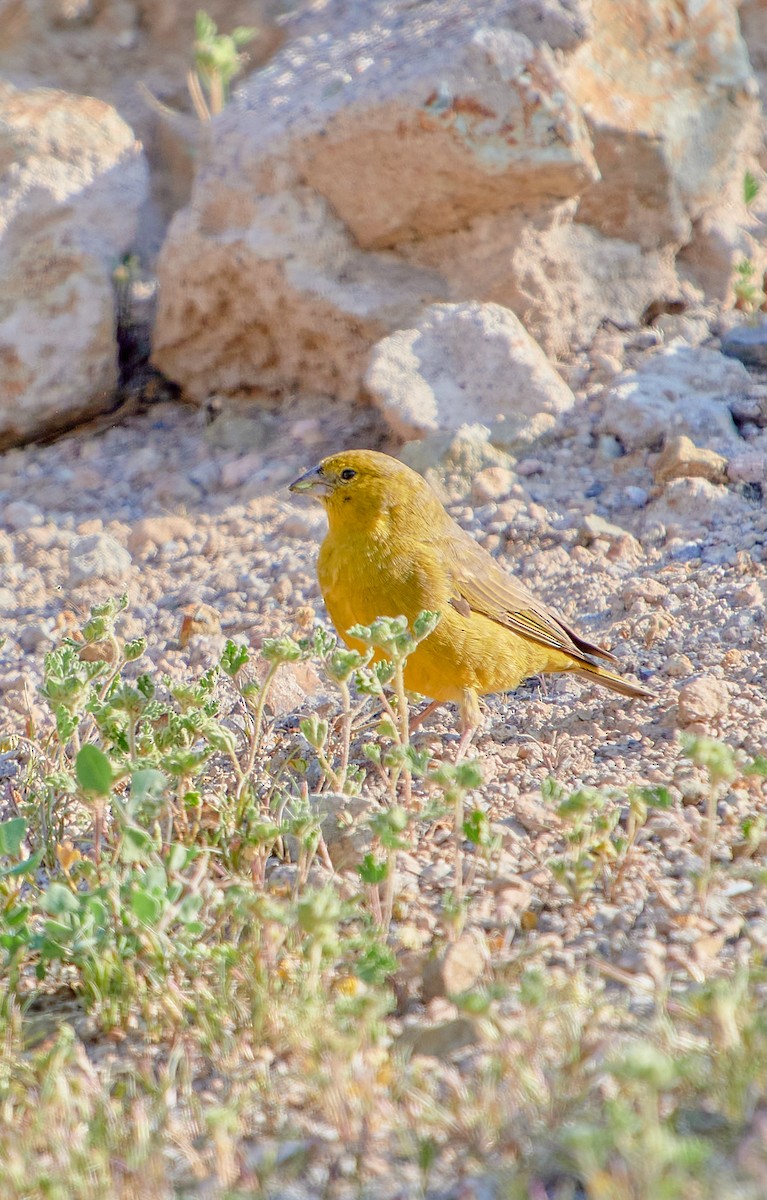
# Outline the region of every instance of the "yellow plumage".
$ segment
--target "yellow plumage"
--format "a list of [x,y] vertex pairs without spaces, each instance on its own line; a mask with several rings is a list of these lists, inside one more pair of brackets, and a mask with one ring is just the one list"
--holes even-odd
[[458,702],[467,736],[479,722],[478,695],[510,691],[526,678],[543,672],[574,672],[629,697],[648,697],[649,692],[595,663],[594,657],[615,661],[610,653],[580,637],[552,610],[540,603],[525,586],[502,570],[493,558],[450,518],[433,490],[420,475],[391,457],[374,451],[354,450],[331,456],[290,486],[293,491],[313,491],[327,509],[329,528],[318,559],[318,579],[330,616],[346,643],[354,646],[346,631],[356,623],[369,624],[377,617],[404,615],[411,623],[423,609],[440,612],[442,618],[435,631],[421,643],[406,664],[406,686],[438,702]]

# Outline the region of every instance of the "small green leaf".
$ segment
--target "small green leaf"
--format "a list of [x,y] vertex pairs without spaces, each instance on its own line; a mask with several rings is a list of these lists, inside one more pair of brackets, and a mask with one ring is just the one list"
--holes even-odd
[[75,768],[78,783],[83,790],[101,796],[109,795],[113,781],[113,773],[111,764],[106,754],[93,744],[87,744],[81,748],[76,757]]
[[201,731],[212,748],[230,754],[234,754],[236,747],[236,740],[235,735],[232,731],[227,729],[216,720],[211,719],[204,724]]
[[326,664],[327,673],[332,679],[338,682],[344,682],[349,679],[353,672],[365,664],[366,659],[355,650],[338,649],[328,657]]
[[145,637],[140,637],[136,639],[126,643],[124,647],[124,657],[127,662],[135,661],[142,656],[146,649],[147,645],[147,641]]
[[231,638],[225,645],[220,661],[220,668],[229,678],[234,678],[237,674],[249,661],[250,656],[247,646],[235,643]]
[[166,860],[166,864],[168,872],[177,872],[182,870],[194,856],[194,849],[179,843],[173,843],[169,848]]
[[300,729],[302,734],[308,743],[315,749],[320,750],[325,745],[328,735],[328,722],[320,718],[314,713],[310,717],[302,719],[299,724]]
[[59,916],[65,913],[79,912],[80,904],[78,897],[66,886],[55,882],[50,884],[41,897],[41,906],[44,912],[52,916]]
[[216,35],[217,31],[217,26],[211,17],[203,10],[198,10],[196,14],[195,23],[195,38],[199,41],[206,41]]
[[386,860],[377,860],[372,854],[368,853],[357,867],[358,874],[363,882],[369,885],[377,885],[387,878],[389,868]]
[[752,172],[747,170],[744,174],[743,181],[743,195],[744,201],[747,206],[754,202],[760,190],[760,184]]
[[167,777],[160,771],[154,768],[146,768],[131,772],[131,788],[130,793],[132,802],[139,804],[161,798],[168,782]]
[[463,824],[463,832],[468,841],[477,846],[486,846],[490,839],[490,824],[486,813],[479,809],[474,808],[466,817]]
[[59,705],[55,711],[56,727],[58,739],[62,746],[66,745],[71,738],[79,722],[79,718],[72,715],[64,705]]
[[144,890],[136,890],[131,897],[131,908],[138,919],[148,926],[155,926],[162,912],[163,903],[160,898]]
[[293,639],[286,635],[280,638],[265,638],[261,647],[261,652],[268,662],[276,663],[295,662],[304,656],[301,646]]
[[129,826],[122,830],[122,839],[120,849],[120,857],[123,862],[128,863],[134,862],[143,863],[151,856],[155,849],[154,839],[147,831],[135,826]]
[[335,892],[328,887],[315,892],[306,894],[299,900],[297,908],[298,924],[302,931],[310,936],[327,942],[339,920],[341,915],[341,901]]
[[106,637],[109,630],[110,621],[108,616],[101,614],[94,616],[83,625],[82,632],[86,644],[93,644],[101,641]]
[[186,925],[196,920],[203,903],[203,897],[198,894],[192,894],[185,897],[179,906],[178,911],[178,920]]
[[337,644],[337,639],[332,633],[320,627],[314,631],[312,643],[312,647],[315,654],[319,657],[327,657]]
[[441,619],[441,613],[425,610],[420,612],[413,623],[413,633],[416,640],[420,642],[432,633]]
[[718,783],[732,778],[736,772],[734,754],[731,748],[725,744],[714,739],[703,736],[698,736],[687,733],[682,733],[680,738],[683,751],[693,762],[707,770],[713,782]]
[[396,972],[398,964],[396,957],[389,947],[380,942],[374,942],[367,946],[354,966],[354,970],[357,977],[367,984],[380,987],[386,981],[387,977],[392,975]]
[[483,776],[481,765],[477,759],[461,761],[456,767],[456,783],[459,788],[466,790],[478,788],[482,784]]
[[238,26],[233,29],[230,35],[232,41],[237,47],[245,45],[257,38],[259,34],[259,28],[251,26]]
[[653,1091],[658,1091],[671,1087],[677,1077],[677,1068],[673,1059],[659,1048],[648,1041],[644,1042],[637,1041],[625,1047],[620,1056],[607,1063],[607,1068],[614,1078],[635,1082]]
[[26,833],[27,823],[23,817],[16,817],[0,824],[0,856],[19,857],[21,845]]
[[41,849],[27,859],[19,862],[12,866],[6,868],[0,869],[0,879],[20,877],[27,875],[31,876],[37,871],[44,857],[44,851]]

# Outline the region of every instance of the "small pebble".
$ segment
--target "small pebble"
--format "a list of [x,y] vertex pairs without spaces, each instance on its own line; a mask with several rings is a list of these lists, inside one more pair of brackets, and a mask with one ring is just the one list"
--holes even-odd
[[20,531],[25,530],[33,526],[38,526],[44,523],[43,513],[35,504],[22,500],[16,500],[6,505],[3,510],[3,521],[10,529]]
[[98,579],[114,583],[120,583],[129,572],[131,567],[131,557],[127,550],[108,534],[94,533],[75,538],[70,545],[69,554],[69,585],[75,587]]
[[698,722],[708,722],[717,720],[727,713],[730,702],[729,689],[724,681],[710,675],[703,675],[691,680],[681,688],[678,697],[678,722],[683,728]]

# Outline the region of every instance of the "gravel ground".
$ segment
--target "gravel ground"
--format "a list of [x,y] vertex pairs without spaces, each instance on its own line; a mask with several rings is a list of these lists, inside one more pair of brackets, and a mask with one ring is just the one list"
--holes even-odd
[[[704,777],[679,751],[679,727],[721,738],[750,757],[766,751],[767,701],[763,687],[767,514],[755,487],[718,487],[707,508],[668,518],[667,497],[653,485],[651,454],[620,455],[597,430],[604,402],[599,388],[584,389],[556,444],[524,464],[495,498],[486,479],[451,507],[454,517],[584,632],[614,647],[623,668],[654,688],[656,700],[633,703],[576,680],[550,677],[488,702],[486,726],[475,742],[486,777],[480,800],[503,833],[496,890],[476,889],[471,921],[491,931],[530,908],[553,961],[568,966],[586,958],[617,980],[651,988],[660,963],[694,980],[748,952],[749,937],[767,942],[761,883],[746,879],[712,898],[707,916],[689,916],[706,793]],[[296,628],[296,612],[308,604],[326,621],[313,567],[325,524],[321,510],[289,496],[284,485],[324,454],[348,445],[391,449],[373,413],[304,401],[285,413],[230,407],[215,419],[181,405],[160,404],[114,428],[82,431],[48,446],[14,450],[0,459],[0,614],[7,641],[0,655],[0,697],[4,725],[20,730],[31,717],[40,729],[48,718],[36,697],[45,651],[100,599],[127,589],[132,603],[123,625],[126,636],[149,635],[149,658],[172,675],[210,665],[229,635],[257,645],[261,637]],[[562,841],[557,818],[541,798],[540,783],[551,774],[565,787],[665,784],[676,802],[671,810],[652,814],[640,837],[640,853],[616,904],[605,898],[574,908],[544,865]],[[426,829],[412,854],[402,856],[403,895],[417,895],[425,929],[452,870],[440,848],[447,832]],[[764,781],[744,775],[720,803],[719,857],[738,855],[743,821],[764,806]],[[449,748],[455,735],[454,715],[446,710],[426,728]],[[284,707],[312,705],[312,686],[295,677]],[[594,515],[619,528],[594,526]]]

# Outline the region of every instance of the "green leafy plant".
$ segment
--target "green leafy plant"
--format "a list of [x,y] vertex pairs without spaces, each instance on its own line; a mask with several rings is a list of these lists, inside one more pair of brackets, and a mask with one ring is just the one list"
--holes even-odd
[[187,83],[196,113],[201,121],[209,121],[211,117],[220,114],[228,101],[232,80],[240,73],[247,61],[247,57],[241,50],[258,36],[258,29],[251,27],[237,27],[229,34],[220,33],[213,19],[202,9],[196,14],[194,52],[194,70],[189,72]]
[[569,794],[554,779],[549,778],[542,787],[544,797],[556,805],[556,812],[564,827],[565,851],[549,860],[549,865],[557,881],[563,885],[576,903],[581,903],[589,896],[600,882],[609,898],[614,897],[631,865],[639,831],[643,828],[652,809],[668,809],[672,803],[670,794],[665,787],[629,787],[625,798],[615,790],[583,788]]
[[750,206],[755,200],[759,194],[761,187],[760,183],[752,172],[748,170],[744,172],[743,181],[743,199],[746,206]]
[[[436,1193],[476,1174],[514,1200],[582,1195],[592,1200],[759,1200],[763,1193],[760,1097],[767,1091],[767,988],[760,914],[767,879],[761,863],[763,823],[757,808],[741,823],[749,892],[719,893],[724,904],[747,894],[727,950],[698,984],[671,955],[651,1002],[631,990],[628,972],[601,977],[589,956],[563,967],[563,949],[497,911],[486,882],[514,891],[513,855],[540,888],[542,860],[535,842],[511,847],[475,761],[452,762],[413,743],[404,662],[435,621],[428,613],[412,628],[391,617],[355,631],[361,648],[349,651],[325,630],[268,640],[257,650],[230,640],[212,669],[171,680],[154,668],[144,640],[123,637],[124,598],[100,606],[46,658],[42,695],[50,710],[36,734],[2,733],[2,768],[10,773],[0,825],[0,1154],[3,1198],[89,1200],[102,1195],[191,1194],[202,1186],[223,1195],[277,1194],[310,1174],[359,1195],[371,1191],[384,1161]],[[652,840],[641,833],[653,811],[672,804],[665,788],[591,789],[549,781],[542,790],[559,817],[561,845],[552,863],[569,921],[585,928],[598,898],[633,901]],[[708,739],[692,738],[683,749],[709,776],[701,889],[711,886],[719,800],[727,787],[755,797],[767,764]],[[314,709],[279,719],[270,702],[280,674],[311,660],[324,688]],[[467,925],[483,949],[483,983],[461,987],[462,947],[444,945]],[[436,853],[448,826],[453,869],[434,885],[417,871],[424,840]],[[424,970],[437,937],[445,954],[445,996],[425,1005]],[[702,918],[674,903],[664,907],[669,924]]]
[[704,901],[708,893],[712,876],[712,857],[718,824],[717,813],[718,802],[722,795],[723,787],[729,783],[737,772],[735,757],[732,750],[724,744],[711,738],[683,733],[680,738],[683,751],[696,765],[705,769],[709,784],[706,803],[704,840],[702,854],[702,868],[699,884],[700,893]]
[[735,274],[733,284],[733,289],[736,301],[735,306],[751,316],[760,310],[765,302],[765,295],[762,284],[757,278],[756,267],[750,259],[742,259],[735,266]]
[[549,866],[556,880],[561,884],[576,903],[582,903],[591,893],[608,868],[614,867],[618,852],[613,835],[620,817],[620,810],[608,792],[592,788],[583,788],[568,794],[553,780],[549,779],[542,788],[545,799],[556,801],[556,812],[564,827],[565,851],[549,860]]

